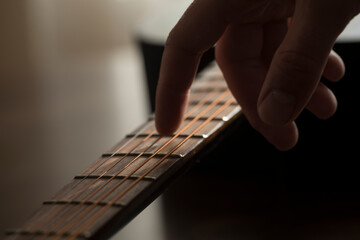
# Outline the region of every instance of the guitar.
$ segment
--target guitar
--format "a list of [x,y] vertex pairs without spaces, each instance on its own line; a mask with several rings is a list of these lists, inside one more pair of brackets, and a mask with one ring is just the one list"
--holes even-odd
[[7,231],[7,239],[107,239],[127,223],[161,194],[170,183],[188,169],[222,139],[228,135],[231,127],[241,122],[241,108],[237,103],[228,89],[222,75],[216,65],[212,64],[198,76],[191,90],[189,105],[182,124],[178,131],[170,136],[160,136],[156,131],[154,123],[154,116],[150,116],[147,122],[129,134],[117,144],[108,150],[88,168],[76,176],[52,198],[43,202],[42,207],[27,221],[19,228]]

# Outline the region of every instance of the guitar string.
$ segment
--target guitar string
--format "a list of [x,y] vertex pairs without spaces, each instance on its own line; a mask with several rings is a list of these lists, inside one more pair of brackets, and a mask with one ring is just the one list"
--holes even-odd
[[[71,222],[70,222],[61,228],[60,232],[62,232],[60,235],[67,232],[69,228],[73,227],[73,222],[76,222],[84,217],[90,211],[94,208],[107,197],[123,183],[134,173],[148,162],[160,152],[169,144],[194,123],[205,113],[210,109],[217,104],[217,101],[215,101],[211,104],[205,109],[195,118],[189,123],[171,139],[161,147],[154,153],[148,158],[139,166],[134,170],[127,176],[118,183],[109,191],[99,199],[94,202],[93,204],[88,207],[82,212],[80,212],[78,216]],[[229,94],[229,90],[220,95],[222,96],[219,99],[219,100],[228,94]]]
[[[115,156],[120,150],[124,148],[140,135],[148,126],[147,124],[144,126],[139,130],[138,130],[136,134],[129,139],[122,145],[112,154],[106,158],[99,162],[94,164],[95,166],[90,167],[90,169],[93,168],[89,173],[81,178],[77,183],[71,188],[75,188],[79,185],[103,165],[109,160]],[[28,228],[39,229],[46,224],[47,222],[53,218],[62,211],[62,208],[67,206],[64,206],[60,205],[58,211],[55,211],[52,215],[48,216],[39,223],[36,224],[40,226],[38,228],[35,224],[35,226],[30,226],[24,229],[25,232],[30,232],[32,231]],[[138,144],[125,155],[120,158],[119,159],[115,165],[119,163],[129,154],[141,144],[143,142],[139,142]],[[73,200],[70,200],[68,204],[69,204],[75,199],[83,193],[86,189],[84,190],[79,192],[73,199]],[[35,232],[39,232],[41,230],[35,230]],[[53,197],[55,198],[58,196],[56,195]],[[109,172],[112,168],[112,166],[109,170]],[[99,176],[100,179],[103,176]],[[144,142],[146,139],[145,137]]]
[[[79,235],[80,234],[100,216],[110,207],[114,204],[121,198],[129,191],[136,186],[136,184],[140,182],[144,177],[159,165],[169,156],[181,146],[189,139],[198,131],[210,121],[211,121],[213,117],[211,117],[206,121],[204,122],[198,127],[187,137],[183,140],[175,147],[149,169],[140,177],[135,181],[119,194],[116,198],[109,202],[106,206],[99,209],[97,213],[93,213],[96,215],[91,216],[87,224],[86,222],[81,225],[77,228],[80,228],[74,232],[76,233],[71,234],[70,239]],[[225,104],[212,115],[215,116],[222,111],[226,107],[231,104],[232,100],[230,100]]]
[[[114,155],[122,149],[126,147],[128,144],[132,142],[132,140],[138,137],[144,129],[148,128],[148,125],[150,124],[146,124],[141,130],[137,130],[139,131],[131,138],[126,142],[119,147],[114,153],[107,158],[104,158],[104,160],[98,163],[97,162],[97,167],[94,163],[95,166],[89,168],[93,168],[88,174],[79,180],[77,184],[73,184],[75,185],[71,187],[74,188],[78,185],[82,183],[81,182],[98,169],[111,158],[115,156]],[[25,230],[21,230],[21,232],[31,232],[29,231],[25,227]],[[130,152],[131,154],[131,151],[141,144],[141,142],[135,146]],[[40,231],[37,231],[40,235],[41,231],[42,230],[38,230]],[[125,157],[127,157],[125,156],[119,160],[119,162]],[[31,229],[35,227],[30,225]],[[112,169],[112,167],[107,171],[105,173]],[[82,191],[77,195],[81,195]],[[48,219],[44,219],[45,222]],[[214,88],[218,88],[216,87],[211,87]],[[195,107],[192,108],[192,109],[193,110]],[[98,178],[101,178],[102,174],[101,176]],[[129,153],[125,154],[127,155]],[[143,140],[144,141],[147,139]]]
[[[72,199],[68,200],[64,200],[65,203],[61,205],[55,205],[58,206],[58,209],[56,210],[50,215],[43,219],[43,221],[36,225],[39,225],[39,227],[31,227],[35,229],[38,229],[34,232],[41,231],[40,229],[45,225],[47,224],[51,224],[51,223],[59,213],[63,213],[66,207],[70,205],[76,201],[76,197],[77,198],[80,196],[93,185],[96,183],[92,183],[88,185],[74,196]],[[87,204],[85,203],[89,200],[87,199],[86,199],[81,202],[77,204],[79,205],[73,206],[75,207],[82,204]],[[95,182],[103,177],[106,173],[106,172],[102,174],[95,179]],[[125,155],[126,156],[121,157],[117,163],[119,163],[127,156]],[[116,163],[108,170],[109,172],[114,166],[115,168]],[[60,202],[63,200],[57,200],[54,202]],[[72,209],[70,208],[71,209],[66,209],[69,211]],[[142,143],[140,142],[138,145],[139,145]],[[67,214],[67,212],[66,212],[63,214]],[[72,187],[73,190],[75,187]],[[74,185],[76,186],[78,184]]]
[[[217,105],[220,100],[220,99],[226,97],[224,96],[230,93],[227,89],[222,95],[221,93],[221,98],[216,101],[215,101],[211,104],[205,109],[196,117],[185,127],[179,132],[170,140],[159,149],[142,164],[129,175],[125,178],[120,181],[116,186],[112,188],[111,192],[102,197],[100,200],[98,200],[92,204],[92,209],[90,205],[90,207],[86,209],[85,213],[84,212],[79,216],[69,223],[63,227],[60,231],[66,233],[68,228],[74,225],[73,224],[72,222],[76,222],[78,220],[83,217],[83,215],[92,210],[96,205],[94,204],[96,203],[100,203],[104,199],[122,183],[127,179],[134,173],[144,165],[166,147],[169,143],[175,139],[190,126],[195,122],[205,113],[214,106]],[[55,235],[63,235],[61,234],[63,233],[59,234],[59,233]]]
[[[59,208],[56,212],[56,209],[52,214],[45,217],[41,222],[36,224],[35,226],[31,226],[31,228],[36,229],[35,232],[41,232],[41,227],[45,225],[47,222],[47,224],[57,215],[68,205],[69,205],[86,190],[90,187],[91,183],[87,186],[88,187],[83,189],[79,192],[67,203],[63,205],[55,205],[59,207]],[[101,161],[96,168],[91,171],[85,176],[80,179],[72,188],[73,189],[75,188],[85,180],[93,173],[109,160],[116,155],[117,152],[126,147],[129,143],[140,135],[141,134],[137,133],[132,137],[123,145],[118,148],[117,151],[112,154],[108,157]],[[96,180],[100,179],[103,176],[114,167],[124,159],[134,150],[140,145],[143,143],[139,142],[138,144],[133,147],[130,151],[123,156],[119,158],[119,159],[110,169],[99,176]],[[147,127],[147,123],[139,132],[140,132],[144,131]],[[150,135],[144,139],[142,140],[145,141],[152,136]],[[29,229],[25,229],[25,231],[32,231]],[[56,198],[57,194],[53,197]]]
[[[194,111],[198,108],[202,107],[205,102],[208,101],[207,98],[211,99],[212,95],[215,95],[213,94],[218,93],[218,91],[214,92],[215,90],[219,90],[217,89],[213,89],[213,93],[207,94],[211,96],[209,96],[205,98],[200,101],[194,106],[190,109],[192,110],[187,113],[189,115],[191,115],[193,111]],[[99,177],[98,179],[100,178],[113,168],[115,166],[113,166]],[[80,193],[76,195],[74,199],[72,200],[73,202],[75,198],[83,193],[85,191],[81,191]],[[150,137],[151,137],[154,132],[153,132],[148,135],[144,141]],[[132,164],[130,163],[124,168],[128,168],[127,167]],[[84,200],[80,203],[84,203],[88,200]],[[136,147],[142,143],[140,142],[141,143],[134,147],[136,148]],[[123,146],[119,148],[119,149],[123,148]],[[112,156],[116,154],[116,152],[112,155]],[[149,126],[147,125],[146,125],[145,128]],[[117,175],[120,174],[119,172]],[[88,175],[90,175],[89,173]]]
[[[101,190],[112,180],[117,176],[119,176],[128,167],[140,157],[150,148],[159,140],[162,139],[158,137],[156,141],[155,141],[134,159],[123,168],[117,174],[113,176],[109,179],[100,187],[94,192],[92,193],[83,200],[72,209],[68,211],[64,217],[63,215],[63,218],[67,218],[69,216],[75,211],[90,200],[93,196]],[[188,113],[186,113],[185,117],[192,116],[190,115],[199,108],[200,108],[210,99],[217,93],[218,93],[215,88],[213,91],[208,94],[208,96],[207,96],[200,101],[194,106],[192,107]],[[149,134],[146,138],[147,139],[148,139],[156,132],[155,130]],[[89,187],[95,184],[95,180],[93,183],[88,186]],[[58,222],[58,224],[62,224],[61,219]],[[106,174],[106,173],[112,169],[106,171],[102,176]],[[51,227],[56,229],[57,225],[53,226]],[[73,201],[77,198],[75,198],[70,201]],[[95,179],[98,180],[99,178]]]
[[179,148],[198,131],[214,118],[217,115],[223,111],[226,107],[230,106],[233,101],[234,100],[230,99],[213,114],[205,121],[199,126],[187,137],[183,140],[175,147],[168,153],[163,157],[140,177],[130,185],[124,190],[115,198],[111,201],[105,206],[100,209],[84,223],[81,224],[75,232],[65,238],[69,240],[73,239],[77,237],[82,233],[102,215],[108,209],[113,205],[135,186],[138,183],[148,174],[152,171],[158,166],[169,156]]
[[[141,153],[134,159],[123,168],[122,168],[120,172],[113,176],[105,183],[95,192],[91,194],[86,199],[81,201],[76,207],[80,207],[83,203],[84,204],[107,184],[117,176],[123,171],[127,169],[130,165],[151,147],[152,147],[152,145],[156,143],[160,138],[157,139],[157,140],[153,142],[150,146]],[[185,114],[185,118],[192,115],[194,111],[195,111],[200,108],[216,94],[218,89],[214,88],[211,92],[206,95],[203,99],[196,104]],[[130,152],[131,152],[138,146],[142,143],[144,142],[152,136],[152,135],[157,132],[154,130],[142,141],[133,148]],[[106,171],[97,178],[93,183],[86,187],[90,188],[90,186],[95,184],[96,180],[100,179],[103,176],[113,168],[116,164],[115,165]],[[72,200],[69,201],[70,203],[83,193],[86,189],[77,194]],[[57,228],[53,226],[53,228],[55,228],[56,229]],[[69,215],[69,212],[66,214]],[[149,127],[148,125],[147,123],[147,127]]]

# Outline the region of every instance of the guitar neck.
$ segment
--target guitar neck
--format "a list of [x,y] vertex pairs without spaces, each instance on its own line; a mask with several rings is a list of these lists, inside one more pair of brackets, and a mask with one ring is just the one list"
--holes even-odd
[[161,136],[156,132],[153,115],[136,130],[126,135],[124,139],[107,151],[88,168],[78,175],[51,199],[44,202],[40,209],[18,229],[8,231],[6,239],[106,239],[128,222],[156,198],[161,194],[171,181],[191,166],[203,151],[210,147],[215,138],[221,135],[229,125],[241,115],[241,110],[229,91],[221,74],[216,65],[212,65],[199,76],[192,87],[188,109],[185,115],[183,123],[177,132],[170,136]]

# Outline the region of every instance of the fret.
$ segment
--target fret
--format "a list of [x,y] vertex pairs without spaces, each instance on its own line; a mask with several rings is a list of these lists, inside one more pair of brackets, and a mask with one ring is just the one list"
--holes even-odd
[[[49,201],[74,201],[109,202],[116,198],[118,195],[135,181],[135,179],[120,179],[116,178],[112,179],[102,179],[87,178],[83,179],[74,179],[60,191],[61,192]],[[115,203],[117,204],[125,206],[140,192],[150,185],[152,181],[146,180],[142,180],[138,182],[139,183]]]
[[[230,117],[237,113],[242,109],[237,105],[231,105],[227,107],[222,111],[218,114],[216,116],[212,121],[214,120],[217,121],[221,119],[222,120],[232,118]],[[222,105],[216,105],[203,115],[203,118],[206,119],[212,116],[218,109],[222,107]],[[208,106],[204,105],[196,109],[189,117],[190,118],[195,117]],[[212,124],[211,122],[208,124]],[[190,108],[189,111],[191,108],[190,106]]]
[[[236,109],[237,113],[240,112],[241,108],[231,94],[229,94],[229,95],[223,98],[223,100],[219,101],[217,105],[209,112],[205,113],[204,116],[200,117],[200,120],[205,120],[220,107],[225,104],[226,100],[233,99],[233,101],[230,106],[229,106],[222,112],[213,118],[213,120],[220,121],[222,121],[224,117],[227,119],[231,117],[226,115],[228,114],[228,113]],[[189,111],[204,98],[208,96],[209,92],[194,92],[196,93],[191,93],[189,99],[188,111]],[[186,116],[186,120],[191,120],[195,118],[199,112],[212,103],[221,93],[221,92],[215,94],[209,98],[209,100],[205,102],[201,108],[201,110],[197,110],[196,113],[189,114],[191,115],[187,117]],[[140,128],[141,129],[147,126],[151,127],[155,118],[154,114],[151,114],[148,118],[148,122],[145,123],[141,125],[141,126],[131,133],[131,135],[133,135],[140,132]],[[198,106],[195,107],[199,108]],[[233,116],[233,114],[230,115]]]
[[46,205],[79,205],[83,204],[86,205],[90,205],[105,206],[110,205],[114,207],[124,207],[124,205],[116,203],[105,202],[85,201],[78,201],[74,200],[70,201],[62,200],[50,200],[42,202],[44,203],[42,204]]
[[[194,134],[194,132],[199,126],[205,122],[210,115],[208,116],[205,115],[204,118],[200,119],[190,125],[191,119],[192,120],[196,116],[194,112],[194,116],[189,116],[189,119],[185,119],[180,126],[178,131],[175,132],[172,136],[179,133],[180,130],[189,125],[190,126],[178,136],[184,138],[192,134],[193,134],[192,138],[205,138],[213,132],[217,130],[223,124],[218,122],[229,112],[233,110],[233,108],[229,108],[224,114],[220,114],[218,119],[212,121],[207,124]],[[151,124],[147,125],[140,134],[136,132],[131,133],[126,137],[145,137],[152,133],[154,133],[156,130],[154,121],[152,121]],[[156,137],[160,137],[160,135],[156,132],[157,133],[153,135],[154,139]],[[211,112],[215,112],[218,108],[215,107],[215,110],[211,110]],[[196,110],[197,111],[195,111],[198,115],[200,111]],[[202,107],[201,112],[203,109]]]
[[[215,106],[201,117],[189,128],[179,135],[179,137],[186,137],[191,134],[192,134],[194,130],[211,116],[213,119],[209,123],[194,134],[193,134],[192,138],[206,138],[212,133],[223,125],[215,122],[218,121],[226,121],[241,111],[240,106],[235,102],[226,108],[220,113],[214,117],[212,116],[222,105]],[[154,118],[152,115],[149,119],[149,121],[136,130],[126,135],[127,138],[136,137],[141,137],[146,138],[150,133],[154,137],[161,137],[161,135],[157,133],[155,126]],[[205,106],[198,107],[184,120],[179,128],[180,129],[170,136],[174,136],[175,135],[195,118],[208,106],[204,105]],[[188,111],[191,111],[191,108],[195,106],[190,106]],[[140,133],[139,129],[143,130]]]
[[[54,235],[55,233],[54,229],[51,228],[51,224],[61,219],[64,221],[64,222],[58,224],[61,226],[65,224],[64,223],[72,220],[74,216],[71,215],[66,218],[62,218],[69,212],[74,209],[74,205],[69,205],[65,207],[58,205],[44,205],[24,224],[23,224],[21,229],[12,229],[6,232],[7,235],[17,238],[14,239],[28,239],[28,237],[32,237],[29,239],[44,239],[44,235]],[[88,205],[84,205],[79,208],[80,211],[85,209]],[[84,239],[85,235],[80,233],[79,239]],[[69,233],[65,233],[65,235],[69,235]],[[118,206],[117,209],[121,209]],[[40,224],[41,228],[38,228]]]
[[[99,176],[105,173],[108,175],[119,175],[119,179],[128,176],[135,171],[130,177],[134,179],[144,174],[145,170],[149,168],[158,162],[161,158],[159,155],[150,159],[147,157],[142,156],[134,160],[134,157],[130,156],[126,156],[125,158],[119,157],[113,157],[106,159],[105,163],[99,167],[95,170],[91,171],[91,168],[88,169],[81,173],[80,176],[86,176],[92,178],[95,176]],[[145,180],[156,179],[169,169],[169,168],[181,158],[166,158],[160,165],[148,174],[146,175]],[[104,162],[104,160],[100,160],[100,162]]]
[[[199,103],[201,99],[200,100],[196,100],[192,101],[189,102],[189,107],[193,107],[191,106],[196,105]],[[216,105],[223,105],[227,102],[227,97],[223,98],[226,99],[225,101],[218,101],[220,102]],[[211,99],[210,101],[206,101],[206,102],[202,104],[204,105],[208,105],[212,104],[212,103]],[[231,105],[235,105],[237,106],[238,104],[235,99],[234,100],[231,104]],[[230,96],[229,97],[230,99]]]
[[[197,120],[205,121],[209,118],[207,117],[202,117],[194,116],[190,116],[188,117],[187,117],[183,120],[190,120],[190,121],[197,117],[199,119]],[[223,121],[225,120],[221,117],[216,117],[212,118],[212,121]],[[149,121],[154,121],[155,119],[154,115],[153,117],[152,115],[149,119]],[[200,135],[196,134],[192,135],[195,137],[201,137]],[[137,135],[133,133],[132,133],[127,135],[132,136]],[[156,134],[153,135],[160,135],[156,133]],[[192,115],[194,115],[193,113]]]
[[[126,137],[130,138],[134,138],[138,137],[140,138],[144,138],[150,135],[145,133],[141,134],[136,134],[130,133],[132,134],[127,134]],[[195,138],[200,138],[204,139],[208,137],[207,135],[203,135],[195,134],[190,137]],[[156,133],[151,135],[154,137],[161,137],[163,136],[157,133]],[[177,136],[185,138],[190,135],[180,134]],[[169,136],[173,137],[177,134],[171,134],[167,136]],[[193,118],[190,118],[186,120],[193,120]],[[105,156],[109,156],[109,154],[104,154]],[[205,119],[199,119],[202,120],[207,120]],[[180,155],[179,157],[181,157]]]
[[[74,236],[74,240],[83,239],[97,239],[99,231],[109,230],[113,233],[115,227],[123,226],[136,210],[143,208],[166,186],[167,182],[183,171],[197,159],[193,158],[204,149],[210,141],[212,141],[241,114],[241,109],[230,93],[219,101],[205,113],[201,113],[204,109],[217,100],[219,96],[228,90],[226,84],[217,67],[213,66],[198,77],[191,90],[188,109],[189,113],[177,132],[170,136],[160,136],[155,129],[154,115],[150,116],[147,122],[128,134],[118,143],[107,151],[86,169],[77,175],[53,197],[49,200],[44,202],[41,208],[19,229],[11,231],[6,239],[50,239],[49,236],[58,236],[58,239],[64,239],[68,236]],[[229,105],[223,106],[229,100],[231,101]]]
[[[203,104],[205,105],[209,105],[213,103],[223,92],[219,92],[213,93],[211,95],[207,92],[191,92],[189,98],[189,107],[192,107],[192,105],[196,105],[197,104],[205,98],[208,100]],[[221,99],[217,104],[218,105],[224,105],[226,101],[230,100],[228,99],[233,99],[232,105],[239,105],[230,93],[229,94]]]
[[[205,91],[194,91],[196,92],[191,91],[189,97],[189,104],[192,105],[197,103],[205,98],[207,99],[207,103],[205,104],[209,104],[211,103],[223,93],[223,91],[216,91],[209,96],[209,93]],[[219,104],[223,105],[228,99],[234,99],[234,103],[236,102],[232,95],[231,94],[227,94],[229,95],[225,97],[217,104]]]
[[[89,224],[86,228],[81,234],[84,238],[89,238],[94,235],[95,232],[99,230],[102,226],[104,222],[111,221],[111,220],[121,209],[122,208],[112,206],[106,208],[102,206],[92,206],[92,207],[91,211],[88,206],[81,206],[84,208],[79,211],[83,213],[86,211],[86,217],[82,218],[77,222],[73,225],[71,226],[69,230],[70,234],[77,231],[77,229],[85,224],[86,224],[88,219],[94,217],[92,216],[96,216],[95,221]],[[103,212],[103,214],[99,215],[98,214],[99,210]]]
[[[36,211],[30,219],[26,223],[22,225],[22,229],[25,230],[33,232],[40,231],[44,231],[48,229],[49,225],[64,216],[69,210],[73,209],[73,206],[71,205],[64,207],[57,205],[45,205],[43,204],[41,208]],[[38,228],[40,224],[41,228]],[[9,232],[12,231],[11,229]]]
[[[105,212],[100,216],[92,223],[87,227],[85,231],[77,235],[75,239],[88,239],[97,231],[102,227],[103,222],[110,221],[122,208],[115,206],[117,207],[111,206],[106,208],[103,206],[95,205],[88,206],[90,205],[70,205],[63,209],[66,210],[61,213],[54,218],[53,221],[56,222],[56,220],[61,219],[62,221],[58,223],[59,230],[55,231],[55,230],[51,228],[51,222],[46,224],[42,226],[42,229],[37,229],[36,224],[39,220],[34,217],[32,226],[28,226],[21,229],[16,229],[8,231],[6,235],[15,236],[21,236],[21,239],[25,239],[22,237],[36,237],[30,239],[36,239],[37,237],[40,239],[44,239],[44,236],[49,237],[56,236],[57,238],[64,239],[67,237],[72,236],[73,233],[90,218],[96,214],[100,211]],[[65,213],[70,211],[76,209],[75,213],[67,218],[61,218]],[[44,205],[43,209],[55,208],[55,206],[58,210],[60,205]],[[82,218],[77,221],[71,221],[77,218],[81,214],[86,214],[86,218]],[[66,229],[68,231],[63,232],[62,229]],[[74,223],[70,225],[69,223]]]
[[[92,179],[114,179],[112,178],[121,179],[127,178],[130,179],[135,179],[135,180],[141,177],[140,175],[134,175],[136,174],[125,176],[127,175],[109,174],[103,174],[99,175],[93,174],[89,174],[91,175],[78,175],[73,178],[76,179],[83,179],[87,178]],[[151,181],[156,180],[156,177],[150,176],[146,176],[141,178],[144,180],[148,180]]]
[[[149,158],[154,157],[154,153],[148,152],[141,152],[143,153],[135,152],[130,153],[120,152],[108,152],[102,154],[102,157],[118,157],[120,158],[128,156],[134,157],[134,158],[139,156],[140,155],[144,157]],[[185,155],[179,154],[173,154],[169,155],[164,153],[157,153],[156,156],[162,158],[162,157],[173,158],[183,158],[184,156]],[[139,135],[139,139],[141,136],[142,135]]]
[[[168,136],[165,136],[160,138],[156,137],[151,137],[145,141],[142,141],[146,138],[139,137],[132,140],[130,144],[119,150],[121,143],[115,146],[105,153],[111,155],[117,152],[124,155],[129,152],[132,151],[133,154],[140,154],[144,153],[149,154],[163,154],[167,155],[168,153],[172,152],[170,156],[176,157],[179,156],[184,157],[189,153],[204,140],[197,138],[191,138],[186,141],[179,147],[176,146],[186,138],[182,137],[178,137],[174,139]],[[171,151],[175,148],[178,148],[174,151]],[[167,145],[163,147],[166,143]]]
[[[56,232],[52,232],[48,233],[43,231],[31,231],[24,229],[14,229],[6,232],[6,234],[9,236],[5,239],[10,240],[44,240],[44,236],[46,235],[50,236],[54,236]],[[81,240],[88,239],[90,234],[89,233],[85,234],[81,234],[72,239],[77,240]],[[71,234],[67,231],[63,236],[59,236],[58,239],[65,239]]]

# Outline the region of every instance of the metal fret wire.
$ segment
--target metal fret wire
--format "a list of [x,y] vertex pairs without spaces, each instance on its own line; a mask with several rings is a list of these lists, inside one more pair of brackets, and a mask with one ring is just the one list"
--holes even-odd
[[[89,200],[112,180],[117,176],[123,172],[125,170],[139,158],[159,140],[161,139],[161,137],[157,137],[159,138],[155,141],[129,163],[116,174],[109,179],[100,187],[94,192],[92,193],[83,200],[75,207],[74,208],[76,209],[71,209],[71,211],[66,213],[67,214],[61,218],[66,218],[68,217],[82,205],[83,205]],[[149,135],[133,148],[132,147],[131,151],[124,156],[109,169],[102,174],[91,184],[90,184],[78,194],[69,201],[69,204],[73,201],[78,197],[92,185],[96,183],[96,181],[97,181],[114,167],[130,153],[136,149],[139,145],[149,139],[156,132],[154,129]],[[186,113],[185,118],[189,116],[195,111],[201,107],[218,92],[216,88],[200,101]],[[60,224],[62,223],[60,218],[57,224],[57,225],[51,227],[54,229]],[[61,208],[65,208],[66,204]],[[59,209],[58,213],[63,209]],[[112,156],[117,153],[117,152],[113,154],[112,155]],[[134,173],[132,173],[128,176],[130,176]],[[139,167],[141,168],[144,164]],[[135,171],[138,170],[137,168]],[[51,217],[50,219],[47,220],[51,220]],[[53,215],[52,218],[54,217]]]
[[[114,153],[110,156],[107,158],[93,170],[86,176],[88,176],[101,166],[105,162],[116,154],[120,149],[124,147],[130,143],[132,139],[137,138],[135,137],[139,134],[136,135],[132,137],[134,138],[131,139],[123,145],[118,148],[115,153]],[[201,108],[202,104],[200,103],[206,102],[206,98],[196,104],[196,105],[200,105]],[[188,115],[192,114],[190,113],[195,110],[196,106],[194,106],[188,114]],[[112,166],[112,167],[99,177],[98,179],[105,174],[115,166]],[[141,144],[143,142],[141,142],[135,146],[130,152],[134,150],[137,146]],[[147,125],[140,130],[139,130],[140,132],[147,127],[149,126]],[[146,139],[148,139],[155,131],[149,134],[149,135]],[[75,198],[80,195],[80,194],[84,192],[82,190]],[[115,165],[121,161],[124,157],[120,159]],[[85,176],[80,182],[87,177]],[[126,166],[126,167],[130,165],[131,163]],[[79,183],[75,185],[76,187]],[[145,139],[143,140],[144,142],[145,140]],[[215,88],[214,90],[216,90]]]
[[77,237],[95,221],[109,208],[115,203],[137,184],[139,182],[149,173],[153,170],[159,165],[169,156],[180,147],[190,138],[210,121],[218,114],[223,111],[226,107],[230,106],[233,100],[229,99],[230,100],[227,100],[225,104],[218,109],[214,114],[205,121],[198,127],[187,137],[183,140],[174,148],[167,154],[149,169],[139,178],[130,185],[121,193],[114,199],[105,206],[102,208],[93,216],[80,226],[80,228],[66,238],[66,239],[70,240],[75,238]]
[[[41,227],[43,226],[50,221],[57,215],[68,205],[83,193],[90,188],[90,186],[96,183],[96,181],[100,179],[108,172],[119,163],[134,150],[144,141],[145,141],[152,136],[150,134],[147,138],[143,139],[143,141],[139,143],[127,153],[124,156],[120,157],[118,161],[106,171],[99,176],[94,182],[94,183],[89,184],[86,188],[83,189],[78,193],[70,200],[69,199],[69,203],[59,206],[59,209],[52,214],[48,216],[39,223],[38,226],[32,227],[39,230],[35,230],[36,233],[36,231],[40,231]],[[100,167],[108,160],[112,158],[117,152],[116,152],[104,160],[93,170],[88,174],[85,176],[77,183],[72,187],[74,188],[77,186],[86,179],[95,171]],[[119,151],[129,143],[134,137],[135,139],[137,135],[136,135],[128,141],[125,146],[121,146],[118,150]],[[79,205],[83,204],[87,201],[86,200],[79,202]]]
[[[79,182],[75,184],[74,188],[80,184],[105,163],[110,159],[116,155],[121,149],[125,147],[136,138],[138,137],[141,132],[145,130],[148,126],[146,125],[138,131],[140,132],[138,133],[137,133],[126,142],[122,145],[112,154],[106,158],[103,159],[96,167],[85,176],[79,180]],[[59,206],[59,209],[51,215],[44,219],[38,224],[37,224],[39,227],[36,226],[31,228],[39,229],[47,223],[48,223],[48,221],[52,219],[58,214],[62,211],[62,209],[66,207],[66,203],[65,206]],[[127,153],[123,156],[109,169],[104,173],[97,178],[96,180],[98,180],[119,163],[142,143],[143,142],[139,142],[138,144]],[[74,200],[78,197],[86,190],[90,187],[91,183],[87,188],[85,188],[76,195],[73,199],[68,202],[70,202]],[[32,231],[29,229],[25,229],[25,231]],[[143,141],[144,141],[148,140],[147,139],[146,137]],[[147,137],[149,138],[152,136],[150,135]],[[39,231],[41,230],[35,230],[36,231],[34,232]],[[156,132],[152,133],[153,134]]]
[[[94,168],[90,173],[85,176],[76,184],[72,187],[75,187],[100,167],[109,159],[112,157],[123,148],[127,145],[135,138],[139,135],[137,134],[117,149],[112,155],[105,159]],[[96,180],[100,179],[103,176],[122,160],[130,153],[135,149],[143,142],[145,141],[153,135],[156,131],[154,131],[151,133],[141,142],[131,149],[129,153],[128,153],[117,161],[112,167],[99,176]],[[201,107],[206,102],[206,98],[210,98],[208,95],[207,97],[201,101],[196,104],[187,114],[187,115],[191,115],[193,111],[197,110],[195,109]],[[56,211],[53,215],[51,215],[44,219],[41,223],[36,225],[40,226],[45,224],[40,224],[46,222],[47,224],[49,219],[50,220],[62,210],[60,207],[60,211]],[[71,201],[75,199],[83,193],[86,189],[83,189],[83,190],[73,197],[73,199],[69,201],[70,202],[64,205],[71,203]],[[140,133],[149,126],[147,125],[140,130],[139,131]],[[125,166],[123,170],[132,164],[130,163],[126,166]],[[209,95],[214,95],[214,93],[218,93],[216,91]],[[87,186],[90,188],[91,184]],[[218,89],[214,88],[213,91]],[[39,227],[35,227],[36,230]],[[34,228],[33,226],[30,228]],[[83,202],[85,202],[84,199]],[[24,230],[27,231],[27,229]],[[122,172],[118,173],[119,174]],[[42,231],[37,231],[40,232]]]
[[[55,229],[60,226],[59,225],[63,223],[61,220],[63,219],[65,220],[69,217],[73,215],[80,207],[84,205],[97,193],[123,171],[125,170],[125,166],[117,175],[113,176],[109,179],[100,187],[95,191],[89,195],[83,200],[82,200],[75,206],[67,212],[66,211],[65,215],[56,222],[56,218],[55,220],[55,226],[49,226]],[[83,189],[76,197],[80,196],[81,194],[95,184],[97,180],[101,179],[100,175],[93,183],[89,184],[85,190]],[[142,156],[144,152],[143,152],[133,159],[131,163],[132,163]],[[160,138],[159,138],[155,141],[147,148],[143,151],[147,151],[151,146],[157,142]],[[66,205],[62,207],[65,208],[65,206],[69,204],[77,198],[73,198],[75,199],[70,200],[68,204],[64,204]],[[91,204],[96,204],[102,201],[97,201]],[[130,163],[126,165],[126,167],[130,166]],[[42,236],[44,237],[39,239],[47,238],[45,237],[47,236]],[[105,172],[102,176],[106,174]],[[149,135],[150,139],[151,135]],[[142,143],[141,141],[139,145]],[[107,170],[110,171],[111,169]],[[52,230],[49,231],[52,232]]]
[[[50,239],[57,239],[54,237],[58,236],[62,236],[64,234],[73,226],[74,222],[76,223],[76,222],[84,217],[90,211],[95,207],[97,203],[102,201],[115,190],[126,180],[139,169],[154,157],[176,138],[183,132],[187,129],[194,123],[203,115],[216,105],[225,97],[230,93],[227,89],[226,91],[221,94],[215,101],[206,108],[195,118],[190,122],[180,131],[171,139],[160,148],[157,151],[144,161],[144,163],[137,168],[126,177],[123,179],[104,195],[98,200],[94,202],[94,204],[85,209],[84,212],[83,212],[70,222],[61,228],[59,232],[55,233],[53,238]],[[190,138],[194,133],[193,134],[186,138],[186,140]],[[230,98],[229,102],[233,101]],[[167,158],[170,155],[166,155]]]

